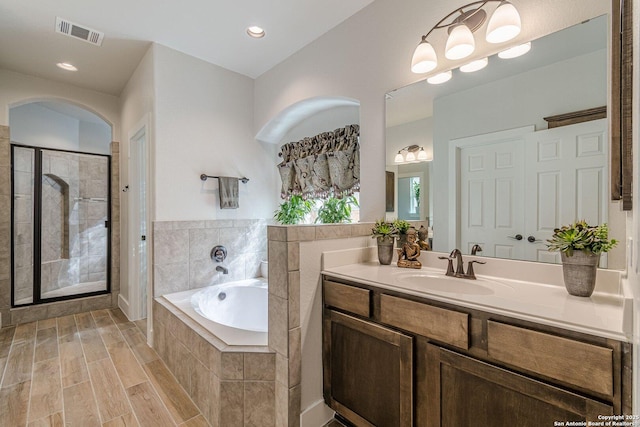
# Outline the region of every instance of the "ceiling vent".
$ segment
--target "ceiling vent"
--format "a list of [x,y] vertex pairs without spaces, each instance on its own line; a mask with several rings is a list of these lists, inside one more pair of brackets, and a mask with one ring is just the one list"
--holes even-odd
[[104,37],[104,33],[80,25],[58,17],[56,17],[56,32],[70,36],[98,46],[101,46]]

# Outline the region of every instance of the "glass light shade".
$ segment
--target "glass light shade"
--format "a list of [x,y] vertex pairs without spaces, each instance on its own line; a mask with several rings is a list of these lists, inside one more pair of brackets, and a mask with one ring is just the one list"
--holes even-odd
[[61,62],[56,64],[57,66],[58,67],[67,71],[78,71],[78,68],[71,64],[66,62]]
[[428,160],[428,156],[423,147],[421,147],[418,153],[417,158],[420,161],[424,161]]
[[452,76],[452,74],[451,70],[444,72],[431,77],[427,79],[427,82],[431,84],[439,84],[444,83],[450,80]]
[[493,13],[487,25],[486,40],[490,43],[501,43],[512,39],[520,33],[521,29],[521,20],[518,11],[512,4],[507,1],[503,1]]
[[445,50],[445,57],[451,60],[456,60],[464,58],[470,55],[475,50],[475,41],[471,31],[465,24],[459,24],[453,28],[447,40]]
[[463,72],[468,73],[477,71],[482,69],[486,67],[488,63],[488,58],[485,58],[477,60],[468,63],[460,67],[460,71]]
[[510,48],[498,53],[498,56],[503,59],[508,59],[515,58],[522,55],[526,54],[531,48],[531,44],[532,43],[528,42],[523,44]]
[[424,39],[415,49],[412,59],[411,71],[415,73],[426,73],[437,67],[437,55],[432,45]]
[[398,152],[395,157],[394,160],[395,163],[400,163],[404,162],[404,158],[400,151]]
[[406,161],[408,162],[415,161],[416,159],[415,154],[413,152],[409,151],[406,155]]

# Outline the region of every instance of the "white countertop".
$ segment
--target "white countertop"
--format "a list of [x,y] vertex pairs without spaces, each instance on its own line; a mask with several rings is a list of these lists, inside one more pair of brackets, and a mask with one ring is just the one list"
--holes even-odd
[[[420,269],[399,268],[395,265],[381,265],[376,261],[371,261],[371,248],[323,253],[323,273],[334,277],[461,306],[607,338],[630,342],[632,338],[632,300],[619,293],[597,291],[589,298],[570,296],[564,286],[480,274],[476,272],[477,280],[460,279],[445,276],[446,260],[442,268],[424,267]],[[543,269],[560,266],[535,266],[542,274],[533,276],[540,280],[544,275]],[[429,261],[434,260],[436,253],[427,256]],[[494,263],[510,262],[505,260],[490,260]],[[530,277],[525,272],[524,277]]]

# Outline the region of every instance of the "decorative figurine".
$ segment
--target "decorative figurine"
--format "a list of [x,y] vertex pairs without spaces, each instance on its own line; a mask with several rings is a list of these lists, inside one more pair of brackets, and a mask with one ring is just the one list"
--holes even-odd
[[430,247],[428,241],[428,229],[423,226],[425,225],[422,225],[418,231],[418,240],[417,242],[418,244],[422,250],[430,250]]
[[420,269],[422,265],[418,258],[420,254],[420,245],[416,243],[417,233],[415,229],[412,228],[407,231],[407,241],[401,248],[397,249],[398,256],[397,267],[410,268]]

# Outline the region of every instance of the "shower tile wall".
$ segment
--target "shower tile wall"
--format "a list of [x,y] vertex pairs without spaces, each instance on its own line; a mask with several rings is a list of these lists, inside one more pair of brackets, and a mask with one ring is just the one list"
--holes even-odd
[[0,317],[0,325],[3,326],[9,317],[9,311],[11,292],[11,214],[11,167],[9,133],[9,127],[0,125]]
[[33,183],[34,153],[32,149],[16,148],[14,152],[14,238],[15,252],[14,257],[15,279],[15,301],[22,304],[33,302],[33,195],[34,187]]
[[[267,220],[210,220],[208,221],[168,221],[154,222],[153,246],[154,250],[154,297],[174,292],[198,288],[210,285],[260,276],[260,260],[267,260]],[[228,252],[227,258],[222,264],[211,261],[210,252],[215,245],[224,245]],[[228,269],[227,276],[214,270],[220,264]]]

